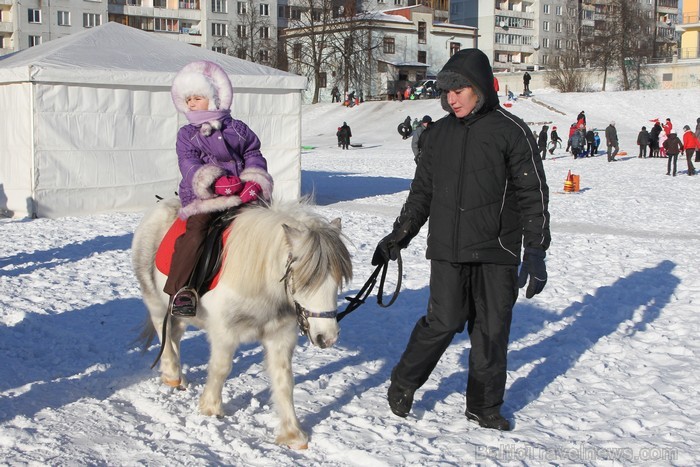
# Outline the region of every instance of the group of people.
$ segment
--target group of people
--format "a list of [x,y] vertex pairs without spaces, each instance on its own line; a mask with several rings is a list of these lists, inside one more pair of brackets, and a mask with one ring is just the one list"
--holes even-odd
[[351,128],[349,126],[345,121],[342,126],[338,127],[336,134],[338,143],[338,147],[340,147],[344,150],[347,150],[350,146],[350,139],[352,136]]
[[338,102],[347,107],[354,107],[354,106],[364,102],[363,93],[361,90],[358,97],[355,91],[351,91],[347,93],[345,98],[341,101],[341,94],[338,87],[334,86],[331,91],[332,103]]
[[688,175],[695,175],[696,171],[693,162],[693,156],[695,156],[695,163],[700,162],[700,118],[697,119],[694,132],[688,124],[683,127],[683,136],[682,141],[674,129],[671,121],[668,117],[663,126],[658,119],[653,120],[654,124],[650,133],[643,125],[637,137],[637,144],[639,148],[638,158],[647,158],[647,146],[649,150],[649,157],[655,157],[668,158],[666,175],[677,176],[677,156],[685,151]]
[[[478,49],[464,49],[452,55],[437,77],[442,106],[448,114],[435,123],[426,115],[416,130],[416,173],[409,193],[390,234],[378,243],[371,262],[376,265],[395,260],[430,217],[426,256],[431,263],[430,294],[426,314],[417,321],[404,352],[392,370],[387,395],[389,409],[398,416],[406,418],[412,407],[415,392],[424,384],[456,334],[467,330],[471,339],[464,416],[479,426],[499,430],[510,430],[510,422],[501,415],[507,375],[507,354],[513,307],[520,288],[525,287],[528,299],[541,292],[547,283],[546,254],[550,241],[547,182],[539,153],[532,150],[538,145],[522,120],[501,108],[493,84],[494,76],[487,56]],[[271,199],[273,184],[257,135],[244,123],[231,117],[232,89],[225,72],[218,65],[205,61],[188,65],[176,77],[171,91],[176,106],[190,122],[179,130],[176,147],[182,179],[178,193],[182,203],[180,217],[186,220],[186,233],[176,241],[172,272],[163,290],[171,296],[170,313],[185,317],[197,314],[197,293],[187,284],[210,223],[217,212],[254,201]],[[339,144],[347,149],[351,132],[346,122],[339,130]]]

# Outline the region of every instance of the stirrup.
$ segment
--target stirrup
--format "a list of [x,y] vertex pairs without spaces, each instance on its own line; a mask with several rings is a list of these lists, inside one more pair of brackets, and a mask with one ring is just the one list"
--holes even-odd
[[196,290],[190,287],[183,287],[174,295],[171,298],[169,306],[170,315],[177,317],[192,317],[196,316],[197,305],[199,300],[199,297]]

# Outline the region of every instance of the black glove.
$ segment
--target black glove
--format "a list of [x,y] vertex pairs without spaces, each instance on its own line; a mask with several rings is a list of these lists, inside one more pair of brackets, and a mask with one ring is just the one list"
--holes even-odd
[[371,263],[374,266],[387,263],[391,260],[397,260],[401,247],[398,245],[396,232],[392,232],[382,239],[378,244],[373,255]]
[[527,246],[524,250],[523,260],[518,278],[518,287],[523,288],[530,277],[528,286],[526,290],[526,298],[530,299],[535,295],[540,293],[544,288],[547,282],[547,273],[544,259],[546,255],[545,251],[541,249]]

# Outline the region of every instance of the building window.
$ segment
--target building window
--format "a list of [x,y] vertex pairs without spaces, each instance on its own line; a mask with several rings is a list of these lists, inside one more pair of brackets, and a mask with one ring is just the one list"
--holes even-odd
[[199,9],[199,7],[198,0],[180,0],[179,4],[179,8],[182,9]]
[[260,17],[261,16],[269,16],[269,4],[265,3],[261,3],[259,6]]
[[294,7],[292,8],[291,9],[291,19],[296,20],[301,20],[301,14],[302,10],[300,8],[296,8]]
[[450,56],[452,56],[459,51],[461,46],[460,43],[455,42],[451,42],[450,45]]
[[247,3],[245,2],[237,2],[237,13],[240,15],[246,14],[247,12]]
[[549,48],[550,46],[550,42],[549,38],[543,38],[542,40],[542,44],[543,48]]
[[227,24],[223,23],[212,23],[212,36],[221,37],[223,37],[227,35]]
[[391,37],[385,37],[383,40],[383,50],[385,54],[395,54],[395,38]]
[[327,73],[325,72],[320,72],[319,75],[319,87],[322,88],[326,88],[327,86]]
[[213,46],[212,49],[212,51],[223,54],[228,54],[227,48],[222,46]]
[[237,58],[244,59],[248,58],[247,57],[246,49],[244,48],[240,48],[238,49],[236,54]]
[[426,41],[427,33],[426,35],[427,29],[426,22],[422,21],[418,22],[418,42],[423,44],[427,42]]
[[543,31],[548,31],[550,30],[550,26],[549,21],[543,21],[543,25],[542,27]]
[[30,9],[32,8],[28,9],[28,21],[29,23],[40,24],[41,22],[41,10],[35,9]]
[[101,15],[94,13],[83,13],[83,27],[89,28],[101,25]]
[[31,47],[39,45],[42,43],[42,37],[37,35],[29,35],[28,38],[28,46]]
[[550,5],[548,4],[544,4],[543,7],[543,13],[546,14],[550,14]]
[[555,9],[555,14],[558,16],[562,16],[562,10],[563,12],[562,6],[556,6]]
[[154,0],[153,3],[154,8],[167,8],[167,0]]
[[300,43],[295,43],[293,46],[292,54],[292,58],[297,60],[301,59],[302,51],[302,44]]
[[560,39],[556,39],[555,42],[555,49],[561,49],[562,44],[562,40]]
[[173,18],[154,18],[154,31],[169,32],[179,32],[179,27],[178,20]]
[[66,11],[58,11],[57,14],[57,24],[60,26],[70,26],[70,12]]
[[248,36],[248,29],[247,25],[243,25],[239,24],[238,26],[237,24],[237,37],[240,38],[247,38]]
[[555,28],[556,32],[562,32],[562,23],[558,22],[556,23],[555,24]]
[[261,62],[265,62],[269,61],[269,51],[267,50],[259,50],[258,55],[258,61]]
[[394,0],[394,5],[399,6],[403,5],[402,4],[402,0]]
[[427,52],[425,51],[418,51],[417,60],[420,63],[427,63]]
[[260,27],[259,30],[259,38],[264,39],[268,39],[269,37],[269,27]]
[[214,13],[227,13],[227,4],[226,0],[212,0],[211,5],[211,11]]

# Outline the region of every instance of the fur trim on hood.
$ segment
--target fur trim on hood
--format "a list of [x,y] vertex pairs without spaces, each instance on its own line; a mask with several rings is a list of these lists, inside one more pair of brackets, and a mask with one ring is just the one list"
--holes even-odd
[[233,95],[231,83],[225,71],[218,64],[208,61],[197,61],[186,65],[176,76],[171,87],[171,95],[176,108],[180,112],[185,113],[189,111],[186,102],[187,98],[194,95],[202,96],[209,99],[209,110],[227,110],[231,107]]

